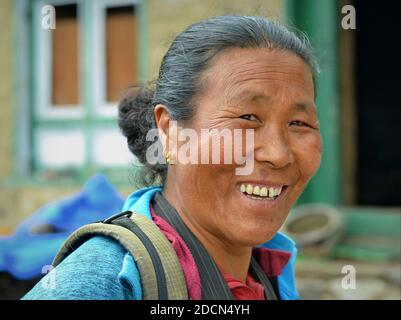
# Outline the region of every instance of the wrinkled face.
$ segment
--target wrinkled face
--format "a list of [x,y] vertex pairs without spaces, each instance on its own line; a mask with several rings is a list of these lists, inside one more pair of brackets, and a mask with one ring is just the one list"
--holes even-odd
[[[196,114],[186,125],[200,133],[202,129],[215,129],[219,130],[254,129],[254,170],[248,175],[237,175],[235,169],[241,166],[235,163],[229,164],[220,163],[214,164],[176,164],[169,169],[174,177],[174,182],[178,185],[180,208],[176,209],[183,212],[186,223],[198,234],[209,237],[215,237],[232,245],[255,246],[270,240],[283,224],[291,208],[320,165],[322,145],[316,108],[314,101],[314,89],[310,69],[299,57],[292,53],[267,49],[246,49],[234,48],[222,52],[214,58],[209,68],[203,75],[203,89],[196,98]],[[233,154],[239,150],[232,150]]]

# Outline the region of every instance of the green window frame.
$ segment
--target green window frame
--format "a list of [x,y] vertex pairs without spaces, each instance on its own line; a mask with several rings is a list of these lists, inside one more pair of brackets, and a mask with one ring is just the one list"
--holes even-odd
[[[16,34],[13,46],[15,55],[14,75],[15,115],[15,139],[13,181],[36,181],[44,183],[80,183],[96,172],[106,173],[115,183],[126,183],[135,162],[134,157],[128,158],[129,152],[124,139],[117,127],[117,110],[99,99],[99,89],[104,85],[105,73],[104,69],[105,57],[98,54],[104,46],[104,26],[106,8],[126,6],[134,6],[138,24],[138,38],[137,76],[138,82],[145,82],[148,76],[147,31],[147,0],[99,0],[95,1],[75,0],[55,0],[51,1],[39,0],[30,1],[24,0],[17,0],[14,5],[15,20],[14,25]],[[44,30],[40,24],[43,17],[41,10],[44,5],[62,5],[77,3],[77,16],[79,28],[79,85],[81,109],[75,108],[62,108],[53,114],[46,108],[48,104],[45,98],[49,96],[49,75],[51,71],[45,68],[45,64],[50,64],[49,45],[45,40],[51,30]],[[84,149],[80,164],[48,167],[41,160],[41,148],[42,138],[46,136],[46,143],[57,143],[57,132],[60,139],[74,144],[75,150]],[[125,146],[127,153],[126,163],[113,162],[113,149],[119,144],[120,148]],[[118,141],[112,144],[110,148],[105,148],[104,152],[109,152],[110,156],[100,161],[96,157],[106,142]],[[103,78],[103,84],[97,80]]]

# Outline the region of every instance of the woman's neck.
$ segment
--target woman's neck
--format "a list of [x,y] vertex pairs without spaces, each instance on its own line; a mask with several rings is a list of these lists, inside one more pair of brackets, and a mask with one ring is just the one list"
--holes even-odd
[[220,270],[234,278],[241,281],[245,283],[249,268],[251,257],[252,252],[252,248],[246,247],[241,247],[241,248],[230,246],[225,243],[214,237],[207,237],[198,236],[199,239],[205,247],[208,252],[214,260],[218,266]]

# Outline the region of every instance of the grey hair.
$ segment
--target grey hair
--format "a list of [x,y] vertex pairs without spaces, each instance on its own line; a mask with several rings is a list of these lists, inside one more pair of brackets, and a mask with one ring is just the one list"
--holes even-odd
[[157,81],[154,89],[143,86],[136,86],[134,90],[127,91],[119,105],[119,116],[118,120],[121,131],[127,139],[129,149],[145,167],[140,180],[140,185],[151,185],[157,181],[164,184],[167,174],[167,166],[163,164],[150,165],[146,160],[146,151],[153,141],[146,141],[147,132],[156,126],[153,113],[154,107],[159,104],[165,105],[168,109],[171,119],[179,121],[190,120],[194,113],[196,106],[193,102],[201,86],[200,80],[203,74],[208,68],[212,59],[223,50],[230,48],[267,48],[292,52],[301,58],[310,68],[314,84],[315,95],[316,97],[316,87],[315,78],[318,68],[310,43],[305,35],[291,31],[280,23],[261,17],[233,15],[227,15],[210,18],[191,25],[174,39],[162,60]]

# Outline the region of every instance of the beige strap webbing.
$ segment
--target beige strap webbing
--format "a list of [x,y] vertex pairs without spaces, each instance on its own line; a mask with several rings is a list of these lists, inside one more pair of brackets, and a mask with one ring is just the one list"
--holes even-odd
[[[53,266],[55,267],[70,254],[86,241],[95,236],[100,235],[112,238],[118,242],[131,254],[135,261],[141,276],[142,291],[144,300],[158,300],[158,286],[156,272],[148,251],[141,239],[133,232],[124,227],[114,224],[98,222],[90,224],[82,227],[77,230],[66,240],[53,261]],[[164,270],[168,294],[168,299],[175,300],[184,300],[188,299],[187,289],[183,272],[177,256],[174,249],[169,241],[155,224],[145,216],[138,214],[132,214],[129,219],[144,232],[155,248],[160,259]]]

